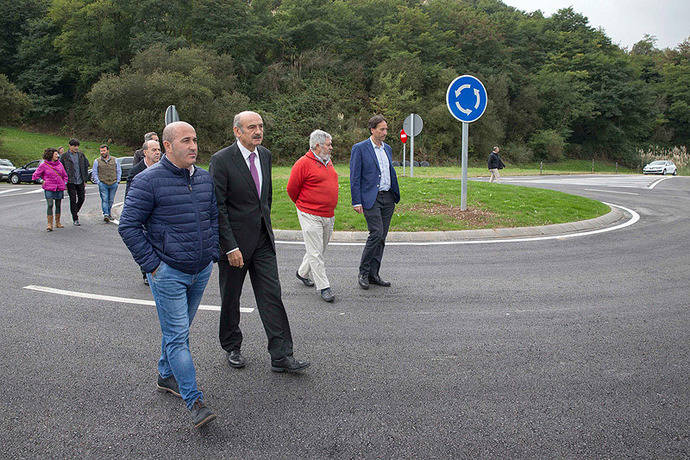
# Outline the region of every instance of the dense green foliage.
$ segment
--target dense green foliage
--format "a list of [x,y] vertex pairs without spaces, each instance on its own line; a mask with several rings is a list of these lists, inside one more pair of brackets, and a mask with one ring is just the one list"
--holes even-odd
[[398,152],[400,145],[396,135],[407,113],[418,112],[424,120],[424,132],[415,140],[416,159],[442,164],[457,159],[461,127],[448,113],[443,99],[449,82],[459,74],[474,74],[484,82],[489,94],[487,112],[470,130],[470,156],[484,158],[492,145],[502,145],[505,157],[513,161],[554,160],[565,158],[605,158],[637,166],[638,148],[690,143],[690,40],[673,49],[656,50],[653,37],[647,36],[628,51],[620,49],[601,31],[589,26],[587,19],[568,7],[547,18],[539,12],[527,14],[495,0],[173,0],[164,2],[149,0],[0,0],[4,15],[0,20],[0,71],[34,102],[27,116],[32,123],[53,121],[56,115],[69,131],[91,132],[137,147],[146,131],[161,129],[163,109],[174,103],[183,117],[198,128],[202,152],[207,155],[231,140],[231,119],[238,110],[253,109],[263,114],[267,127],[265,144],[274,151],[277,162],[290,163],[307,148],[307,135],[318,127],[334,134],[335,160],[346,161],[351,144],[367,135],[366,120],[377,111],[389,118],[390,142]]

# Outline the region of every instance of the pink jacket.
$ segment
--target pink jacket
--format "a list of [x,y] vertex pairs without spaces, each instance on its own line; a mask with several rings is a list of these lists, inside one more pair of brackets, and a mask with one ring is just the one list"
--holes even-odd
[[55,191],[64,191],[66,188],[65,184],[67,183],[68,177],[66,172],[61,162],[59,161],[43,161],[32,175],[32,179],[36,180],[42,177],[43,181],[42,187],[44,190]]

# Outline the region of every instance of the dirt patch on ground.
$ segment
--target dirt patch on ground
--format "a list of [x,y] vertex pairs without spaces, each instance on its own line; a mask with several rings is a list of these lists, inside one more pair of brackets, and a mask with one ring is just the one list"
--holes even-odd
[[468,207],[465,211],[460,210],[460,206],[456,206],[438,203],[418,203],[414,204],[399,206],[400,211],[407,212],[414,212],[422,215],[431,216],[445,216],[450,220],[465,223],[468,227],[475,228],[485,227],[495,222],[497,218],[497,214],[481,209]]

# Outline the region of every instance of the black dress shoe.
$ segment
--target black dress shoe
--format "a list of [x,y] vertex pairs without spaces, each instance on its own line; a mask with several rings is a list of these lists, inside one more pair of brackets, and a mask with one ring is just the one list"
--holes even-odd
[[305,278],[299,275],[299,274],[297,270],[296,275],[297,279],[304,283],[305,286],[310,287],[314,286],[314,282],[311,280],[307,278]]
[[241,354],[240,350],[233,350],[227,353],[227,360],[229,365],[234,368],[242,368],[246,366],[246,362]]
[[368,279],[369,283],[385,287],[387,287],[391,286],[391,283],[387,281],[382,280],[379,276],[371,277],[371,275]]
[[297,372],[306,368],[310,366],[310,362],[297,360],[294,357],[290,356],[289,357],[285,357],[279,360],[271,360],[271,370],[274,372]]
[[367,275],[360,274],[358,277],[358,283],[360,287],[361,288],[366,290],[369,289],[370,284],[369,279]]
[[330,287],[321,290],[320,293],[322,299],[327,302],[332,302],[334,301],[335,297],[330,288]]

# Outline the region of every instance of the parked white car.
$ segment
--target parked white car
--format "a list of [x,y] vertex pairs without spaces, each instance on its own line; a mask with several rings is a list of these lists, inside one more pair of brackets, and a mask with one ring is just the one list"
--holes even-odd
[[668,174],[677,175],[677,170],[675,165],[673,162],[666,160],[658,160],[650,163],[646,165],[643,169],[643,174],[660,174],[664,175]]
[[0,180],[7,180],[11,171],[15,169],[15,167],[10,160],[4,159],[0,159]]

